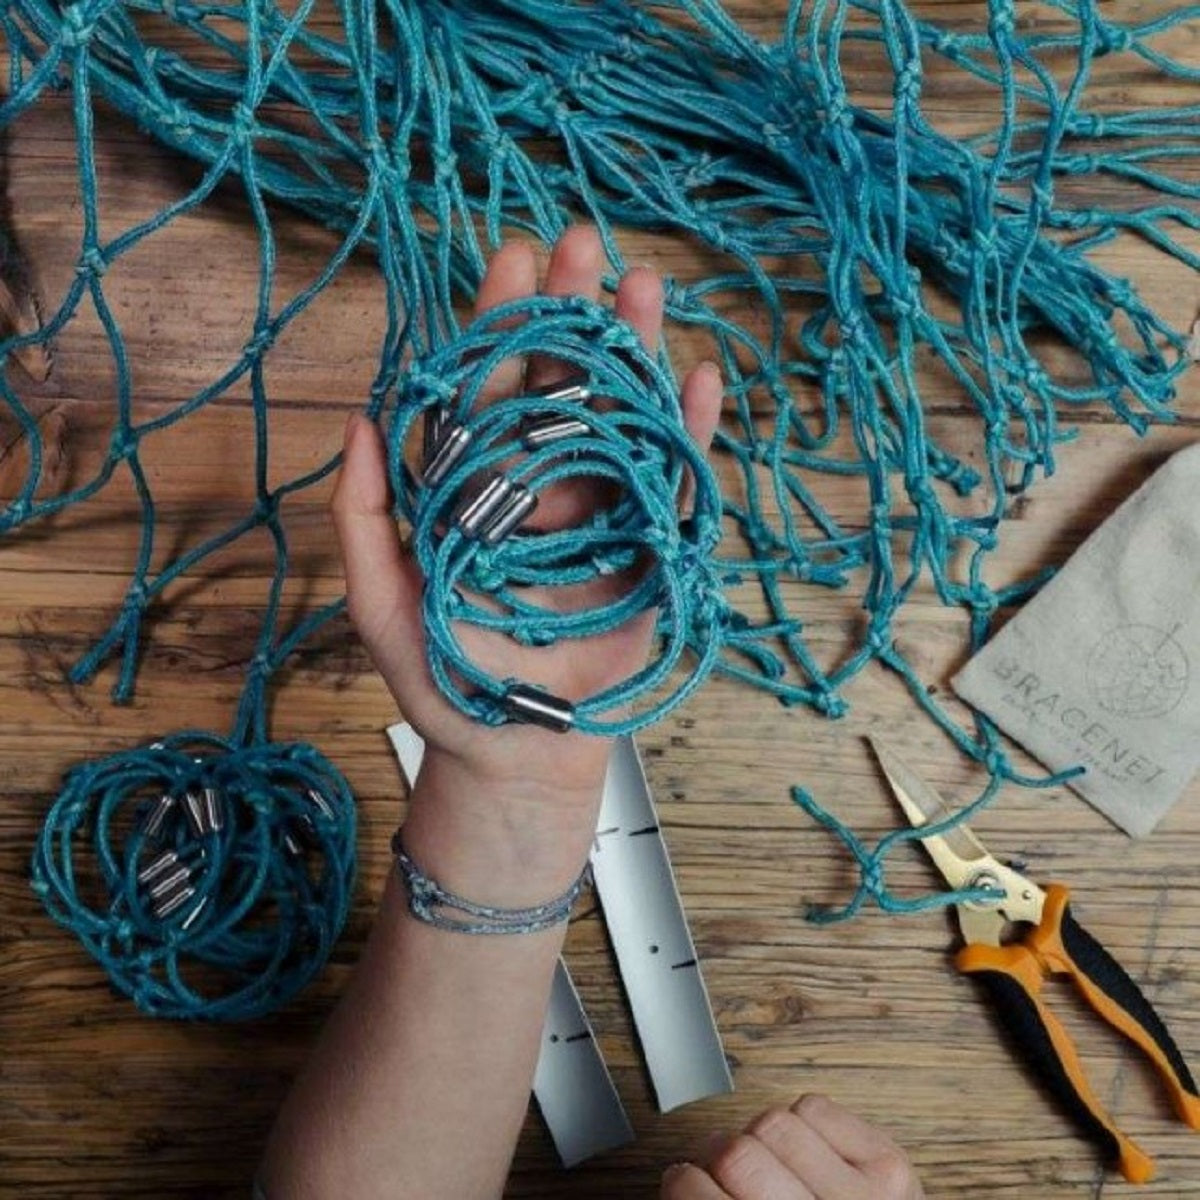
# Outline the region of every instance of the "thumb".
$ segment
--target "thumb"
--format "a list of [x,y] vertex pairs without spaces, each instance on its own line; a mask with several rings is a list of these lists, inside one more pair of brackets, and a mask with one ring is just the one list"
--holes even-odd
[[348,609],[353,622],[382,674],[393,688],[410,667],[424,662],[420,614],[421,580],[415,564],[403,550],[393,511],[384,443],[376,424],[356,413],[346,424],[343,462],[332,500],[332,512],[344,567]]

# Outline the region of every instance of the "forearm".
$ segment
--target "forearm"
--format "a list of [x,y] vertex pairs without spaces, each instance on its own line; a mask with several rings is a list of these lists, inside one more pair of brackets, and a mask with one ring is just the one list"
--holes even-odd
[[[354,978],[283,1109],[271,1138],[262,1177],[269,1200],[312,1200],[329,1197],[490,1200],[500,1194],[527,1105],[553,969],[564,937],[564,926],[534,934],[471,936],[434,928],[411,916],[403,884],[391,874],[377,922]],[[406,850],[425,872],[450,890],[480,902],[509,908],[539,903],[563,892],[583,868],[593,827],[574,805],[570,822],[522,820],[529,797],[511,797],[478,790],[464,797],[465,783],[434,762],[421,772],[403,833]]]

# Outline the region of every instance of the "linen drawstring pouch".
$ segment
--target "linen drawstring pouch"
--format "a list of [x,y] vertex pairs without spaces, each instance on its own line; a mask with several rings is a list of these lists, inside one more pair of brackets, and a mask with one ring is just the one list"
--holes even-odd
[[1177,453],[1086,540],[1060,571],[951,681],[955,691],[1050,769],[1086,768],[1067,785],[1131,836],[1146,836],[1178,799],[1200,762],[1200,444]]

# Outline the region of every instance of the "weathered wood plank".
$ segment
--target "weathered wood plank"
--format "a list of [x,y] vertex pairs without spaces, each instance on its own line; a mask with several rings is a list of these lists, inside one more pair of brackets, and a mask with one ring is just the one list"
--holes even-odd
[[[870,839],[897,821],[863,738],[881,728],[951,798],[971,797],[981,778],[920,715],[896,678],[872,668],[849,691],[852,713],[835,723],[717,681],[642,741],[739,1092],[665,1117],[655,1112],[598,914],[576,921],[567,953],[639,1135],[637,1145],[563,1177],[534,1116],[519,1146],[509,1196],[654,1197],[660,1167],[693,1151],[708,1128],[735,1128],[764,1106],[822,1088],[890,1129],[913,1153],[934,1198],[1194,1197],[1200,1190],[1200,1141],[1175,1124],[1144,1066],[1072,1007],[1061,1004],[1095,1081],[1124,1126],[1160,1159],[1160,1181],[1136,1191],[1098,1172],[1092,1154],[1010,1058],[972,987],[951,969],[952,927],[944,914],[893,920],[873,911],[850,925],[820,928],[801,919],[807,903],[843,903],[854,881],[844,854],[787,799],[798,782]],[[258,623],[271,558],[264,540],[242,545],[180,582],[153,616],[134,702],[110,706],[111,666],[90,686],[67,685],[66,669],[113,619],[136,547],[137,506],[122,476],[86,508],[4,538],[0,554],[0,1194],[34,1199],[243,1196],[274,1109],[357,956],[388,868],[387,839],[401,812],[401,787],[382,733],[394,705],[343,622],[337,623],[284,674],[273,710],[276,736],[313,740],[346,770],[360,802],[363,875],[348,929],[326,973],[278,1018],[226,1030],[148,1021],[115,996],[79,947],[48,921],[27,885],[30,846],[62,772],[72,763],[182,726],[228,727]],[[995,850],[1072,885],[1078,911],[1160,1003],[1186,1053],[1200,1056],[1200,796],[1194,788],[1150,840],[1132,843],[1069,793],[1007,790],[976,825]],[[258,250],[241,199],[233,189],[156,236],[104,278],[135,360],[137,418],[162,414],[227,367],[249,334]],[[380,325],[378,276],[365,255],[272,352],[268,374],[277,420],[272,456],[278,481],[309,469],[337,450],[343,417],[365,397]],[[1170,451],[1193,441],[1200,408],[1194,377],[1182,385],[1182,424],[1138,442],[1111,421],[1084,412],[1080,442],[1061,448],[1060,473],[1013,506],[989,578],[1004,583],[1066,556]],[[238,383],[215,406],[146,442],[146,461],[160,505],[159,548],[179,550],[226,526],[251,501],[246,386]],[[20,123],[6,148],[10,208],[46,304],[73,276],[79,226],[68,105],[60,96]],[[52,379],[27,393],[57,451],[46,494],[80,483],[97,466],[111,432],[111,357],[94,319],[84,318],[60,337]],[[150,148],[127,122],[108,120],[100,132],[98,161],[111,237],[195,183],[196,168]],[[287,610],[336,598],[342,586],[321,486],[286,509],[298,580]],[[964,653],[964,624],[920,592],[896,626],[900,643],[939,692]],[[1182,327],[1200,307],[1200,280],[1121,238],[1101,258]],[[931,64],[925,106],[936,124],[964,137],[993,114],[993,98],[948,64]],[[1179,85],[1158,82],[1126,55],[1099,63],[1097,102],[1132,107],[1181,102]],[[841,652],[860,622],[851,595],[797,588],[812,643],[827,660]],[[948,448],[977,460],[977,424],[947,380],[927,370],[921,377],[934,431]],[[295,290],[334,248],[334,236],[280,213],[280,295]],[[629,256],[686,279],[709,268],[686,243],[649,236],[626,239]],[[847,58],[861,102],[885,109],[889,99],[876,52],[850,46]],[[936,886],[918,851],[897,853],[888,878],[905,895]],[[840,521],[862,527],[861,487],[835,479],[819,493]],[[978,29],[985,4],[941,1],[918,9]],[[765,34],[781,6],[738,0],[729,7]],[[1112,20],[1142,21],[1168,4],[1132,1],[1103,7]],[[1080,203],[1127,194],[1118,184],[1063,184]],[[19,486],[21,448],[0,456],[0,496]],[[1172,50],[1200,63],[1200,26],[1176,34]],[[674,339],[681,366],[706,352],[696,338]],[[1053,27],[1053,8],[1028,5],[1022,17]],[[12,427],[0,421],[0,446],[10,446]]]

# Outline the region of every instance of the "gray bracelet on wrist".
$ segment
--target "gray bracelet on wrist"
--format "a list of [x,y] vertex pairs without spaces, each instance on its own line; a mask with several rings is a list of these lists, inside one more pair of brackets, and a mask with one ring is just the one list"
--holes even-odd
[[[401,831],[397,830],[392,839],[392,848],[398,872],[408,893],[410,913],[419,920],[440,929],[475,935],[520,934],[540,932],[566,922],[575,901],[588,884],[590,873],[586,866],[577,880],[560,896],[543,904],[520,908],[504,908],[479,904],[446,890],[435,880],[425,875],[402,847]],[[443,908],[465,913],[471,920],[462,920],[443,915]]]

